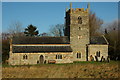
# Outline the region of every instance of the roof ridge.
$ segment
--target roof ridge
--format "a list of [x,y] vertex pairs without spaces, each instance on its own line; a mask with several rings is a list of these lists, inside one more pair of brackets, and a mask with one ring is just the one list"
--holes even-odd
[[107,43],[108,44],[109,44],[107,40],[104,35],[102,35],[105,40]]

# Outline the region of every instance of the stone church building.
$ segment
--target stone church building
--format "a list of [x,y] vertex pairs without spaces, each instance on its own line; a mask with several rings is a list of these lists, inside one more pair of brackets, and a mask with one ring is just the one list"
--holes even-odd
[[74,9],[72,8],[72,4],[70,4],[70,9],[66,9],[66,14],[65,19],[66,21],[65,36],[61,37],[47,37],[49,36],[43,37],[12,37],[12,39],[10,41],[10,47],[9,64],[11,65],[15,65],[40,64],[52,62],[59,63],[72,63],[75,61],[91,61],[91,56],[95,61],[97,57],[98,61],[100,61],[101,57],[103,57],[106,59],[108,55],[108,43],[105,37],[103,36],[90,36],[89,33],[89,4],[87,8],[87,9],[84,10],[84,8],[78,8]]

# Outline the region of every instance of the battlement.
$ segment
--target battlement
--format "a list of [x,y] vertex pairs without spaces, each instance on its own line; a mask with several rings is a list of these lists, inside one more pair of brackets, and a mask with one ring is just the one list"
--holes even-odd
[[80,8],[74,8],[76,9],[72,8],[72,3],[70,3],[70,9],[66,9],[66,12],[73,13],[79,13],[80,12],[85,13],[89,13],[90,5],[88,3],[87,8],[88,9]]
[[89,9],[88,8],[86,9],[82,8],[78,8],[72,9],[74,8],[67,10],[66,11],[66,12],[75,13],[83,12],[84,13],[89,13]]
[[76,9],[72,9],[72,13],[84,12],[86,13],[90,12],[88,10],[88,7],[87,9],[81,8],[74,8]]

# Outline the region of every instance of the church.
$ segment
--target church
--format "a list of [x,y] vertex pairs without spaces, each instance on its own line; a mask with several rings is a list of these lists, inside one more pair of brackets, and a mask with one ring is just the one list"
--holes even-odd
[[47,64],[53,62],[57,64],[58,63],[72,63],[75,61],[91,61],[91,56],[95,62],[97,58],[99,62],[103,56],[106,60],[108,56],[108,42],[104,36],[90,36],[89,27],[89,12],[90,6],[88,5],[87,9],[81,8],[72,9],[72,4],[70,4],[70,9],[66,9],[65,21],[66,25],[65,30],[65,36],[59,37],[44,36],[42,37],[30,37],[26,36],[22,37],[12,37],[10,40],[10,45],[9,60],[9,64],[12,65],[19,65],[38,64]]

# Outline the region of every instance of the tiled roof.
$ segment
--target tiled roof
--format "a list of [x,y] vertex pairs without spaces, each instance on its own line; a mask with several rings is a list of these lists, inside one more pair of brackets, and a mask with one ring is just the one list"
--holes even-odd
[[68,37],[30,37],[26,36],[28,37],[24,36],[26,37],[13,37],[12,43],[15,44],[69,44],[70,43],[68,39]]
[[13,46],[13,53],[33,53],[46,52],[72,52],[72,50],[70,46]]
[[90,44],[107,44],[107,43],[104,37],[102,36],[97,37],[99,36],[92,36],[90,39]]

